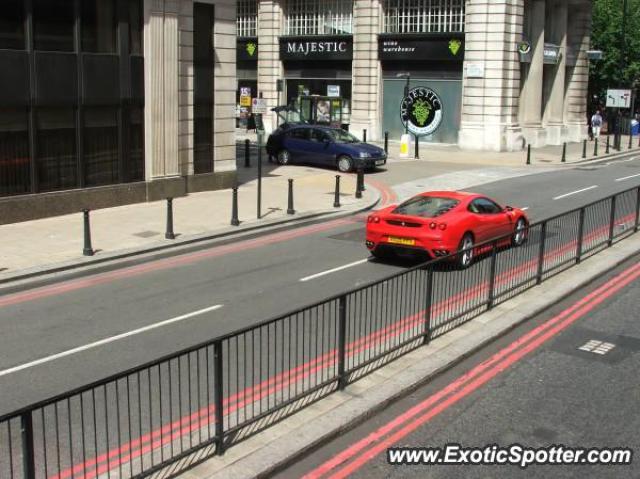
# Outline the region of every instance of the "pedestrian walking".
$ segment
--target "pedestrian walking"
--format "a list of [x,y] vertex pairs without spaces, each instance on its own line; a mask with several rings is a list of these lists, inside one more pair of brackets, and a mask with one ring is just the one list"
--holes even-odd
[[591,129],[593,138],[598,139],[600,134],[600,132],[602,125],[602,117],[599,110],[597,110],[594,114],[591,119]]

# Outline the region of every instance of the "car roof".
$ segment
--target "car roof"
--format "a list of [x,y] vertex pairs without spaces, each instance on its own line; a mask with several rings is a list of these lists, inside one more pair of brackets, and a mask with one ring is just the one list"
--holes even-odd
[[455,199],[460,201],[472,199],[483,196],[476,193],[461,191],[429,191],[418,194],[421,196],[430,196]]

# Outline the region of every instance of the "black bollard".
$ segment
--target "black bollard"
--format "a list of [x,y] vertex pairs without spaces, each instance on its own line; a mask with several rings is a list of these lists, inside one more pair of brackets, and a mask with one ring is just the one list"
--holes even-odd
[[288,203],[287,214],[291,215],[295,214],[294,206],[293,189],[293,179],[288,179]]
[[167,215],[166,226],[165,239],[171,239],[171,240],[175,239],[175,235],[173,229],[173,208],[172,206],[173,198],[167,198]]
[[234,226],[238,226],[240,223],[238,217],[238,189],[239,188],[235,187],[232,190],[232,212],[231,225]]
[[389,132],[387,131],[385,131],[384,138],[384,148],[385,154],[388,154],[388,148]]
[[631,129],[629,135],[628,149],[632,149],[633,147],[632,143],[633,137],[632,139]]
[[607,136],[606,147],[605,154],[609,154],[610,150],[610,137],[608,133]]
[[529,165],[531,164],[531,146],[529,143],[527,146],[527,151],[526,164]]
[[84,239],[83,256],[94,256],[94,251],[92,247],[91,241],[90,222],[89,214],[90,210],[84,208],[83,212],[84,232]]
[[638,146],[640,149],[640,131],[638,134]]
[[363,139],[362,141],[366,143],[367,139],[367,129],[363,129]]
[[418,136],[414,136],[415,142],[415,148],[414,155],[414,159],[419,159],[419,138]]
[[362,198],[362,194],[364,181],[364,172],[362,166],[360,166],[357,170],[357,177],[356,186],[355,197],[359,199]]
[[257,158],[258,167],[257,190],[257,219],[261,219],[262,189],[262,134],[258,132],[257,139],[257,145],[258,149]]
[[335,189],[334,202],[333,206],[337,208],[341,206],[340,203],[340,176],[336,174]]
[[587,154],[587,139],[583,140],[583,145],[582,158],[585,159]]
[[249,139],[245,139],[245,150],[244,152],[245,156],[244,163],[245,168],[249,168],[251,166],[250,161],[250,141]]
[[593,156],[598,156],[598,141],[597,137],[594,141],[594,151]]
[[563,142],[563,146],[562,153],[561,162],[565,163],[566,161],[566,150],[567,146],[566,141],[564,144]]

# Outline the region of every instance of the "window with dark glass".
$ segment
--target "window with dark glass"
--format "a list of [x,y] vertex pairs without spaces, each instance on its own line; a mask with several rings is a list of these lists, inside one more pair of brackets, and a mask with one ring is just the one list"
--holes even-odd
[[142,55],[142,0],[129,0],[129,42],[130,54],[137,55]]
[[24,0],[3,0],[0,6],[2,13],[0,16],[0,49],[16,49],[25,50],[24,21]]
[[67,0],[33,0],[34,47],[36,50],[47,51],[74,51],[74,2]]
[[144,111],[142,107],[131,107],[129,111],[128,140],[128,160],[125,164],[125,182],[144,181],[144,131],[143,127]]
[[115,52],[116,48],[116,0],[84,0],[81,2],[82,38],[82,50],[86,52],[109,53]]
[[0,196],[26,193],[30,191],[30,183],[31,161],[29,147],[28,120],[28,114],[26,110],[0,109]]
[[83,155],[85,179],[85,186],[89,187],[118,183],[118,144],[118,113],[117,108],[98,107],[98,108],[84,108],[83,147]]
[[213,87],[214,65],[213,38],[214,12],[212,5],[195,3],[194,8],[194,149],[194,173],[208,173],[213,171]]
[[74,108],[43,108],[36,111],[36,149],[37,155],[36,160],[39,191],[48,191],[73,188],[77,187],[77,159],[75,113]]

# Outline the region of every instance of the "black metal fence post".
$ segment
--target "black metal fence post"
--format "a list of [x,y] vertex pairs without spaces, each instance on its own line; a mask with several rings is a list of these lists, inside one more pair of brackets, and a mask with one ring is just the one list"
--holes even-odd
[[563,163],[567,162],[566,161],[566,155],[567,145],[565,141],[563,144],[562,154],[561,161]]
[[433,290],[433,268],[428,266],[427,271],[427,280],[425,295],[425,306],[424,315],[425,333],[423,343],[426,344],[430,343],[430,342],[433,337],[433,327],[432,323],[433,319],[432,310],[433,300],[432,296]]
[[363,139],[362,141],[366,143],[367,139],[367,129],[363,129]]
[[232,212],[231,225],[233,226],[237,226],[240,224],[238,216],[238,189],[239,188],[236,187],[232,188]]
[[[20,417],[21,419],[21,436],[23,460],[23,475],[24,479],[35,479],[34,439],[32,415],[31,411],[23,413]],[[13,453],[10,449],[9,454]]]
[[388,154],[388,150],[389,132],[387,131],[385,131],[384,136],[384,148],[385,154]]
[[576,252],[576,264],[581,263],[581,258],[583,242],[584,223],[585,219],[585,209],[584,207],[580,209],[579,221],[578,232]]
[[640,149],[640,131],[638,134],[638,146]]
[[608,246],[611,246],[613,242],[614,234],[615,221],[616,205],[616,195],[614,195],[611,199],[610,223],[609,228],[609,233]]
[[245,145],[244,156],[245,154],[244,160],[244,164],[245,168],[249,168],[251,166],[250,161],[250,141],[249,139],[245,139]]
[[363,168],[360,166],[357,170],[356,189],[355,193],[355,197],[359,199],[362,198],[362,192],[363,188],[364,178]]
[[215,425],[216,447],[216,454],[220,455],[224,453],[224,420],[223,397],[224,393],[223,388],[223,355],[222,340],[218,340],[213,343],[213,348],[214,376],[213,380],[214,384],[214,413]]
[[635,220],[634,232],[637,232],[639,228],[640,224],[640,187],[638,187],[637,192],[636,205]]
[[167,200],[167,213],[166,226],[165,239],[171,239],[171,240],[175,239],[175,236],[173,228],[173,198],[168,197]]
[[631,129],[629,135],[628,149],[632,149],[633,147],[632,142],[633,138],[631,132],[632,134]]
[[547,222],[545,221],[542,225],[541,230],[539,251],[538,266],[536,278],[536,283],[541,284],[543,277],[544,271],[545,249]]
[[414,159],[420,159],[419,156],[419,137],[416,135],[414,135],[415,143]]
[[607,133],[606,142],[605,154],[609,154],[610,152],[610,135],[608,134]]
[[90,210],[84,208],[83,213],[84,234],[84,238],[83,255],[86,256],[93,256],[95,252],[92,247],[90,227],[90,219],[89,214]]
[[583,140],[583,146],[582,155],[582,159],[586,159],[587,153],[587,139]]
[[593,156],[597,157],[598,155],[598,138],[595,138],[594,143],[594,149]]
[[335,178],[335,187],[334,202],[333,206],[337,208],[341,206],[340,203],[340,175],[336,175]]
[[346,387],[347,381],[345,373],[346,351],[346,321],[347,317],[346,310],[346,296],[343,295],[339,297],[338,333],[338,387],[341,391]]
[[531,163],[531,146],[529,143],[527,146],[526,164],[526,165],[530,165]]
[[492,249],[491,258],[489,284],[488,299],[487,308],[492,309],[494,305],[495,295],[494,291],[495,287],[496,266],[497,258],[497,241],[492,242]]
[[287,214],[291,215],[295,214],[294,204],[293,189],[293,184],[294,180],[292,179],[288,179],[288,203]]

